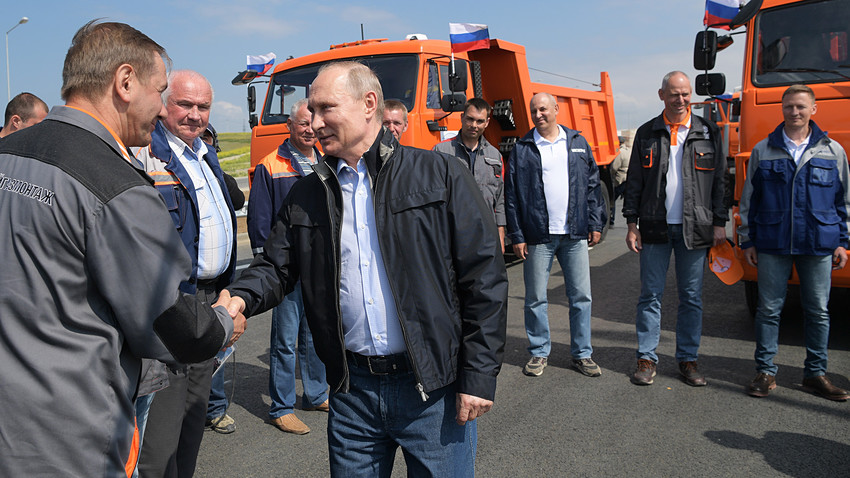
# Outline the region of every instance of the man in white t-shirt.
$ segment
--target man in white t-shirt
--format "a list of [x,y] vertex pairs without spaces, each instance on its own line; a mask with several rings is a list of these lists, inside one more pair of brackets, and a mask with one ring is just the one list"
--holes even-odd
[[664,76],[658,95],[665,105],[662,114],[639,127],[634,140],[627,178],[623,210],[628,226],[626,242],[630,250],[640,254],[641,293],[637,307],[636,328],[638,341],[637,368],[630,381],[638,385],[651,385],[654,380],[658,358],[656,351],[660,338],[661,302],[671,254],[675,255],[679,303],[676,330],[676,358],[681,376],[689,386],[704,386],[707,382],[697,366],[697,355],[701,337],[702,315],[702,286],[706,254],[709,248],[726,240],[725,225],[729,215],[723,204],[725,159],[721,153],[720,135],[716,125],[690,113],[691,84],[686,74],[680,71],[673,71]]
[[540,376],[547,365],[551,344],[547,293],[549,277],[554,258],[558,257],[564,276],[566,293],[570,304],[570,322],[572,366],[586,376],[599,377],[602,369],[591,359],[591,296],[588,247],[599,242],[607,217],[600,188],[599,172],[588,142],[579,132],[559,125],[556,120],[559,108],[554,97],[547,93],[537,93],[530,102],[530,111],[535,127],[516,143],[509,159],[505,183],[505,209],[507,220],[507,231],[516,255],[524,260],[525,304],[525,322],[531,356],[523,371],[528,376]]

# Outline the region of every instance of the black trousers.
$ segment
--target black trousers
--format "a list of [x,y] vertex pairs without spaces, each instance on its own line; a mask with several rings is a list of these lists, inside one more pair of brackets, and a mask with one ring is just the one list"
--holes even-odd
[[[193,476],[203,435],[213,370],[213,358],[204,362],[190,365],[184,370],[168,371],[169,386],[165,389],[156,392],[150,410],[138,467],[141,478],[188,478]],[[200,286],[196,295],[206,303],[211,304],[215,301],[217,293],[214,288]]]

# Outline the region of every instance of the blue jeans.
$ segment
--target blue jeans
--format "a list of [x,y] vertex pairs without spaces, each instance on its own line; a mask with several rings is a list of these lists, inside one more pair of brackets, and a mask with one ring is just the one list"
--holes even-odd
[[213,420],[223,416],[226,412],[228,405],[228,403],[225,391],[225,374],[229,372],[225,370],[220,370],[217,374],[213,375],[212,379],[206,418],[208,420]]
[[638,343],[637,358],[658,362],[656,351],[660,339],[661,323],[661,305],[671,253],[675,254],[675,266],[679,301],[676,328],[676,350],[675,357],[678,362],[697,360],[701,336],[702,320],[702,289],[707,248],[688,250],[685,245],[681,225],[668,224],[669,242],[660,244],[643,243],[640,258],[641,294],[637,305],[636,328]]
[[281,303],[273,309],[270,342],[270,361],[269,390],[271,401],[269,416],[274,419],[293,412],[296,399],[296,381],[295,370],[297,353],[304,393],[302,403],[302,408],[314,408],[328,399],[325,367],[315,352],[312,337],[306,321],[301,293],[300,281],[292,293],[287,295]]
[[456,388],[453,384],[428,393],[429,399],[425,403],[415,388],[416,380],[412,372],[389,375],[372,375],[367,368],[349,362],[350,384],[349,393],[331,393],[328,423],[328,439],[331,477],[390,477],[397,448],[401,446],[407,467],[408,477],[474,477],[474,463],[477,444],[477,423],[473,420],[460,427],[455,421],[456,411]]
[[565,287],[570,309],[571,356],[575,359],[589,358],[592,354],[591,339],[591,290],[588,252],[586,239],[573,240],[564,235],[550,235],[551,242],[528,246],[528,253],[524,266],[525,300],[524,311],[526,332],[529,340],[528,352],[533,357],[548,357],[551,350],[551,341],[548,314],[548,304],[547,293],[550,273],[554,258],[557,257],[564,276]]
[[777,255],[758,253],[758,304],[755,320],[756,344],[755,359],[757,372],[776,375],[778,368],[772,361],[778,349],[780,316],[785,300],[787,289],[787,281],[791,273],[792,265],[795,265],[800,279],[800,291],[804,317],[804,335],[807,354],[804,364],[804,377],[808,378],[826,374],[827,365],[827,352],[830,320],[827,308],[831,284],[831,256],[787,255]]
[[[138,429],[139,437],[139,451],[142,447],[144,442],[144,434],[151,403],[152,403],[156,391],[147,395],[139,397],[138,396],[135,402],[136,418],[136,425]],[[139,473],[138,466],[136,466],[133,471],[132,478],[139,478]]]

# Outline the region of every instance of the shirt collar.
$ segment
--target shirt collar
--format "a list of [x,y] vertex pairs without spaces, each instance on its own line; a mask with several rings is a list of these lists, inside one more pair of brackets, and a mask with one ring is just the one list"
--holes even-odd
[[184,156],[185,151],[188,149],[192,154],[186,155],[193,159],[197,159],[207,154],[208,150],[205,143],[199,138],[195,138],[191,148],[183,141],[166,128],[163,128],[168,143],[173,152],[179,156]]
[[551,142],[538,133],[537,128],[534,128],[533,134],[535,143],[538,145],[554,144],[562,140],[565,141],[567,139],[565,130],[559,126],[558,127],[559,133],[555,140]]
[[663,119],[666,126],[670,128],[670,140],[671,146],[676,146],[678,141],[678,131],[680,127],[684,129],[690,129],[691,117],[690,110],[687,115],[683,121],[679,122],[673,122],[669,120],[666,116],[666,112],[662,114]]
[[782,134],[783,140],[785,144],[789,149],[793,148],[797,148],[807,146],[810,141],[811,137],[811,130],[805,139],[798,145],[792,140],[788,137],[783,127],[782,129]]

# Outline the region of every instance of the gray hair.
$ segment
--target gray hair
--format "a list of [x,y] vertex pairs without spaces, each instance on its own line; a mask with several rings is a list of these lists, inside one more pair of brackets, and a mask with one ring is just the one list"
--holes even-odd
[[681,71],[675,70],[668,73],[663,77],[661,85],[661,90],[666,91],[669,82],[672,77],[681,75],[685,77],[690,84],[690,80],[687,74]]
[[162,102],[165,104],[172,93],[173,84],[181,77],[185,77],[205,82],[210,89],[211,97],[211,102],[214,98],[214,91],[208,79],[201,74],[193,70],[183,69],[181,70],[173,70],[168,75],[168,85],[166,89],[162,94]]
[[299,110],[303,107],[308,104],[308,98],[302,98],[294,103],[291,107],[290,112],[290,118],[294,118]]

